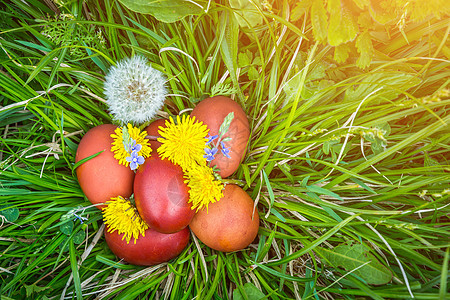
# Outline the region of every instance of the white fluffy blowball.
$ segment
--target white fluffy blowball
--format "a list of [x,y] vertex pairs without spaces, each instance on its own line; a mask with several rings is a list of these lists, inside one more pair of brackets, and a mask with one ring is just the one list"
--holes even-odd
[[116,66],[111,67],[105,78],[105,82],[104,86],[106,98],[110,111],[114,118],[125,124],[131,122],[136,124],[143,123],[152,119],[163,106],[167,92],[165,87],[166,79],[163,73],[151,67],[148,63],[147,59],[142,56],[137,55],[131,58],[126,58],[118,62]]

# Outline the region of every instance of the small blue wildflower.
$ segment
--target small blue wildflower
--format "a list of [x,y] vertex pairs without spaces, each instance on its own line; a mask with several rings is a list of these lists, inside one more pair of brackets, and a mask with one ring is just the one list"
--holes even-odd
[[138,153],[139,152],[133,151],[129,157],[126,157],[126,161],[130,163],[130,166],[131,170],[134,170],[138,168],[139,166],[140,165],[144,163],[144,161],[145,161],[143,156],[139,156]]
[[230,152],[229,148],[226,147],[224,143],[225,142],[220,142],[221,148],[222,148],[221,151],[224,156],[228,158],[231,158],[229,154],[228,153]]
[[142,145],[141,144],[137,144],[136,140],[130,138],[126,143],[125,138],[124,141],[125,150],[129,153],[131,153],[135,151],[138,152],[142,149]]
[[134,152],[138,153],[140,150],[141,152],[142,146],[141,144],[137,144],[135,140],[133,140],[133,145],[130,145],[130,151],[131,153]]
[[208,149],[210,148],[206,148],[204,149],[206,154],[202,156],[208,161],[212,161],[214,159],[214,155],[217,153],[218,149],[216,148]]
[[206,143],[207,145],[211,143],[211,142],[217,138],[218,138],[218,135],[214,135],[212,136],[208,135],[208,141]]
[[75,221],[76,219],[80,220],[80,221],[83,225],[83,221],[89,220],[88,219],[88,218],[80,216],[74,213],[73,214],[75,217]]

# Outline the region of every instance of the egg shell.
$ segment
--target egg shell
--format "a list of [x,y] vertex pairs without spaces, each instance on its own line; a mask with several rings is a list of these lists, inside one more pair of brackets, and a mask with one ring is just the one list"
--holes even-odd
[[118,234],[117,231],[112,232],[108,232],[106,227],[104,232],[106,241],[110,249],[115,255],[131,264],[149,266],[169,261],[179,255],[187,245],[189,241],[189,237],[190,233],[188,228],[185,229],[172,234],[164,234],[149,228],[145,232],[145,236],[140,236],[136,241],[132,238],[128,244],[125,239],[122,239],[124,234]]
[[228,154],[231,158],[227,158],[221,151],[217,152],[214,159],[211,163],[211,166],[216,166],[220,169],[219,174],[222,178],[226,178],[235,172],[239,166],[245,155],[250,132],[249,123],[246,114],[239,104],[234,101],[230,98],[222,96],[215,96],[201,101],[191,112],[191,116],[195,116],[198,121],[201,121],[208,126],[210,136],[217,135],[220,127],[226,117],[230,112],[234,112],[234,117],[227,132],[223,138],[230,137],[232,140],[224,142],[225,146],[231,150]]
[[208,209],[203,209],[196,214],[189,226],[194,234],[205,244],[213,249],[224,252],[230,252],[244,249],[256,238],[259,227],[259,216],[256,208],[253,214],[254,201],[251,198],[243,189],[236,185],[232,184],[227,184],[224,189],[224,196],[218,202],[208,204]]
[[[148,125],[144,130],[147,131],[147,135],[154,136],[159,136],[159,131],[158,133],[159,127],[166,127],[165,122],[167,121],[164,119],[157,119]],[[153,151],[157,151],[156,150],[163,143],[161,143],[156,140],[150,140],[151,147]]]
[[181,167],[172,163],[167,159],[162,160],[156,152],[141,165],[136,174],[134,184],[134,194],[136,206],[140,215],[151,228],[163,233],[173,233],[183,229],[188,226],[195,213],[191,208],[189,201],[189,188],[184,182],[184,174]]
[[[133,189],[134,172],[128,167],[119,164],[118,160],[114,159],[114,154],[111,150],[111,146],[113,139],[110,135],[114,133],[114,130],[118,127],[111,124],[103,124],[90,129],[82,138],[77,149],[75,160],[77,162],[101,151],[102,153],[77,167],[76,172],[79,183],[85,195],[92,204],[104,203],[108,201],[113,197],[121,196],[127,198],[131,196]],[[101,208],[101,206],[96,207]]]

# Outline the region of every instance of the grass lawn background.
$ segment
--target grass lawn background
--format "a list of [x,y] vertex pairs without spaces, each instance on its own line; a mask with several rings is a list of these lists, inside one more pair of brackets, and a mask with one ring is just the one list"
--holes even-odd
[[[448,89],[450,79],[449,10],[442,1],[418,2],[392,1],[390,7],[376,1],[265,1],[206,1],[196,3],[205,8],[176,22],[165,23],[148,14],[141,14],[116,1],[8,1],[0,0],[0,299],[98,299],[102,298],[225,299],[352,299],[356,298],[441,299],[448,297],[450,159],[450,93]],[[105,104],[103,89],[104,76],[116,61],[136,54],[147,56],[153,67],[167,75],[170,95],[160,116],[174,115],[193,108],[197,102],[213,94],[231,95],[245,110],[249,118],[251,134],[246,157],[232,179],[239,183],[257,203],[261,221],[258,239],[245,250],[232,253],[215,252],[193,237],[188,246],[174,261],[151,267],[139,267],[119,262],[104,242],[101,211],[90,206],[78,184],[74,169],[76,147],[84,133],[96,125],[113,122]],[[161,10],[163,18],[174,17]],[[74,214],[87,218],[83,223]]]

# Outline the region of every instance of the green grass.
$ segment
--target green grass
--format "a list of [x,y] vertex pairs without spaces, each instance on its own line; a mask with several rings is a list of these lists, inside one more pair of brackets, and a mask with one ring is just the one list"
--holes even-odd
[[[254,28],[239,28],[226,4],[213,3],[208,13],[169,24],[158,22],[150,16],[132,12],[115,1],[72,1],[59,9],[78,17],[74,20],[55,20],[53,11],[41,1],[2,1],[0,40],[0,205],[7,204],[19,210],[19,217],[11,222],[3,210],[0,228],[0,299],[101,298],[227,299],[258,299],[262,295],[269,299],[319,299],[390,298],[443,299],[447,298],[450,223],[449,186],[450,179],[449,82],[448,17],[407,24],[403,33],[391,28],[389,43],[374,42],[375,53],[371,65],[363,70],[356,66],[356,51],[341,65],[333,61],[333,47],[314,42],[309,18],[289,22],[287,1],[273,3],[273,13],[264,10],[265,23]],[[212,250],[193,237],[188,246],[177,258],[165,264],[145,268],[122,263],[109,251],[102,234],[102,216],[98,209],[90,207],[79,186],[74,171],[75,152],[80,139],[87,130],[99,124],[112,122],[103,99],[103,79],[109,67],[122,58],[138,53],[144,55],[167,76],[171,96],[166,100],[165,113],[176,114],[208,96],[216,85],[230,84],[239,90],[233,97],[243,106],[249,117],[251,134],[247,156],[232,179],[238,180],[258,205],[261,222],[258,239],[244,251],[223,253]],[[376,285],[366,281],[377,274],[352,264],[333,262],[325,254],[344,244],[363,245],[367,256],[378,261],[380,270],[393,275],[388,284]],[[75,32],[101,32],[104,40],[53,39],[41,34],[45,26],[64,26]],[[83,223],[75,219],[72,229],[63,229],[74,211],[89,219]],[[252,55],[250,62],[245,62],[243,56]]]

